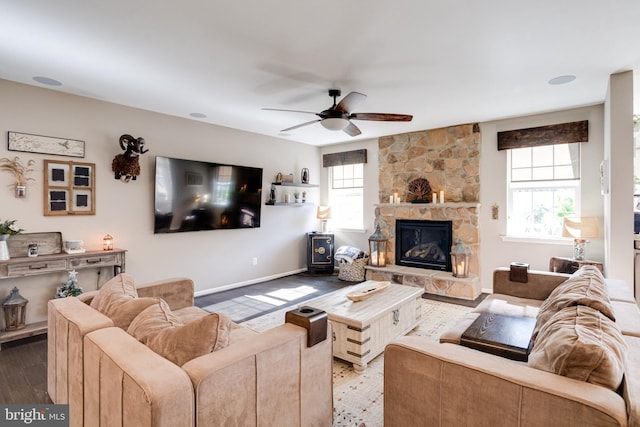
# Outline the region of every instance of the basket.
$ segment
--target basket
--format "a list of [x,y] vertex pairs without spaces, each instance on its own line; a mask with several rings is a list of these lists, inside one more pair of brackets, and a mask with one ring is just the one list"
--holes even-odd
[[351,282],[361,282],[365,280],[365,267],[368,262],[368,257],[363,258],[359,258],[355,260],[351,263],[340,263],[339,270],[338,279]]

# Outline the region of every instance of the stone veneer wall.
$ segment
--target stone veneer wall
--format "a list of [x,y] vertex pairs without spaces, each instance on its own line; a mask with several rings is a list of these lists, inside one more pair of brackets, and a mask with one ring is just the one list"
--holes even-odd
[[[387,264],[395,264],[395,219],[451,220],[453,224],[453,240],[459,238],[473,251],[470,260],[470,272],[480,274],[479,252],[480,242],[479,219],[479,201],[480,185],[479,178],[480,144],[481,138],[479,126],[475,124],[466,124],[444,128],[383,137],[379,139],[379,204],[376,208],[376,224],[380,225],[382,233],[388,238]],[[395,193],[405,202],[411,198],[407,191],[408,183],[415,178],[427,178],[434,193],[444,189],[445,204],[413,204],[409,203],[389,204],[389,196]]]

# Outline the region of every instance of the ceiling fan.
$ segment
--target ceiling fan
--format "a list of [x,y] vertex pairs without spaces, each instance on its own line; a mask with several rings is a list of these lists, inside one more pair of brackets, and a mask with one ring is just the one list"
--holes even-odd
[[361,130],[350,120],[389,121],[412,121],[413,115],[381,113],[355,113],[351,112],[355,106],[365,100],[368,96],[361,93],[352,91],[348,94],[338,103],[336,103],[337,97],[341,96],[341,90],[337,89],[328,89],[329,96],[333,98],[333,105],[327,109],[318,113],[307,111],[265,108],[262,110],[292,112],[314,114],[321,118],[284,129],[280,132],[285,132],[309,125],[319,122],[324,127],[329,130],[336,131],[343,131],[353,137],[361,134]]

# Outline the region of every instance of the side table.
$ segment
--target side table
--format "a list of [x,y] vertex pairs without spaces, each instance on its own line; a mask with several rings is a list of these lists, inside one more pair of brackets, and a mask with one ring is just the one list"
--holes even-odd
[[551,257],[549,264],[549,271],[554,272],[572,274],[580,268],[585,265],[593,265],[597,267],[603,273],[603,263],[601,262],[589,260],[578,260],[570,258],[560,257]]

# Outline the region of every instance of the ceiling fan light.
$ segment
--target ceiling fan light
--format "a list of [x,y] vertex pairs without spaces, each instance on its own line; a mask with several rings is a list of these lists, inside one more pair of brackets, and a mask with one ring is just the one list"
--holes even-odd
[[342,130],[348,126],[349,120],[342,118],[326,118],[321,121],[322,126],[329,130],[334,131],[338,131]]

